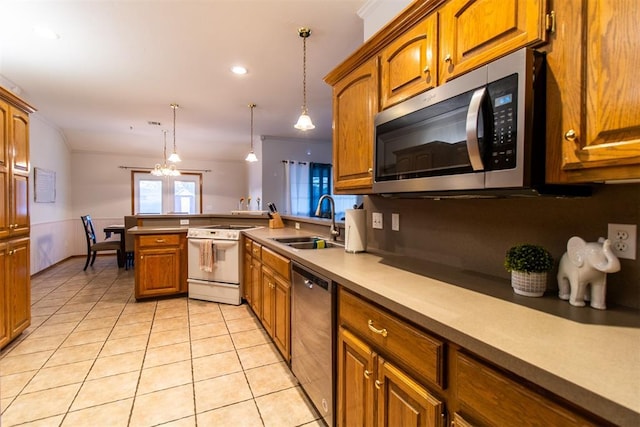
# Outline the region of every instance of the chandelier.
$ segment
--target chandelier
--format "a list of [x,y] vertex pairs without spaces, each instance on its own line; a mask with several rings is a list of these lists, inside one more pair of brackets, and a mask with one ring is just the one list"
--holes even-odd
[[311,29],[302,27],[304,28],[299,28],[299,36],[303,38],[303,100],[302,113],[299,118],[297,122],[294,126],[297,129],[304,131],[310,130],[315,128],[308,113],[307,107],[306,96],[306,40],[311,34]]
[[252,103],[251,103],[247,105],[250,109],[251,113],[251,120],[250,124],[251,134],[250,133],[251,139],[250,138],[251,145],[251,149],[250,153],[246,156],[245,160],[248,162],[255,162],[259,160],[255,154],[253,144],[253,110],[256,106],[256,104]]
[[176,148],[176,111],[178,107],[179,109],[179,105],[175,103],[173,103],[169,105],[173,110],[173,151],[171,155],[169,156],[168,161],[174,163],[182,161],[180,157],[177,153]]
[[179,171],[174,164],[167,165],[166,146],[166,136],[167,132],[165,129],[163,132],[164,137],[163,160],[162,165],[157,163],[152,171],[151,169],[151,175],[164,177],[165,176],[181,176]]

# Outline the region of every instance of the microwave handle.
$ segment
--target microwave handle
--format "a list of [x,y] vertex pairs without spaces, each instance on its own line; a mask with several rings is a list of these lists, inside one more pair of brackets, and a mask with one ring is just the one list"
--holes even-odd
[[477,89],[473,94],[469,106],[466,123],[467,150],[472,168],[475,171],[480,171],[484,170],[484,167],[480,153],[480,150],[478,138],[478,124],[479,116],[482,106],[482,102],[486,93],[486,88]]

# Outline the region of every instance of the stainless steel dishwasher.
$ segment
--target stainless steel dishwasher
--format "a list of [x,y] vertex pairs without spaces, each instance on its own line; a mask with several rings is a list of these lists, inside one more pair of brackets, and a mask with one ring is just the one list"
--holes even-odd
[[292,351],[291,360],[293,373],[328,426],[333,426],[334,408],[333,384],[334,348],[335,339],[333,335],[335,314],[333,309],[334,293],[333,283],[328,279],[295,262],[292,265],[293,278],[292,295]]

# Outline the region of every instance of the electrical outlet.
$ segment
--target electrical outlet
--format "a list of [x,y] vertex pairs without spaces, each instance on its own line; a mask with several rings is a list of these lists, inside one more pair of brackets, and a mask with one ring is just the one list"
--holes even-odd
[[375,229],[383,229],[383,214],[381,213],[374,213],[376,212],[372,213],[372,228]]
[[189,219],[180,219],[180,225],[189,225]]
[[300,229],[300,224],[299,222],[295,222],[295,229],[298,230]]
[[395,231],[399,231],[400,229],[399,218],[399,214],[397,213],[392,213],[392,230]]
[[608,238],[611,242],[614,254],[619,258],[636,260],[637,238],[637,226],[634,224],[608,224]]

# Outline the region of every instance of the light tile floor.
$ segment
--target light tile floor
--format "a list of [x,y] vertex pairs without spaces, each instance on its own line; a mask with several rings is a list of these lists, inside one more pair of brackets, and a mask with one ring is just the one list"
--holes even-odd
[[0,402],[2,426],[155,426],[319,426],[323,425],[282,358],[247,305],[236,306],[179,298],[136,302],[133,296],[134,272],[116,268],[114,257],[98,257],[93,267],[83,273],[84,258],[71,259],[32,278],[32,326],[0,353]]

